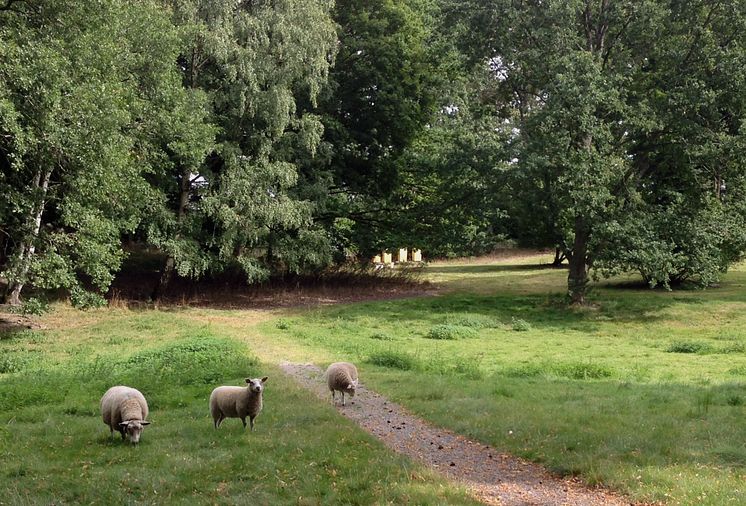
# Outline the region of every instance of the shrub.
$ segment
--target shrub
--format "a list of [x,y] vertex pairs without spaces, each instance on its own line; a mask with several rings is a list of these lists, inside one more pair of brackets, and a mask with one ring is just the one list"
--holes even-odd
[[516,317],[512,317],[511,322],[512,329],[515,331],[528,331],[532,330],[531,324],[525,320]]
[[276,323],[276,328],[282,330],[286,330],[290,328],[290,322],[284,319],[278,319]]
[[75,308],[83,310],[99,308],[105,306],[107,303],[105,299],[99,294],[85,290],[79,287],[74,287],[71,291],[70,298],[71,296],[71,303]]
[[444,325],[436,325],[431,328],[425,336],[425,337],[430,339],[447,340],[476,337],[477,333],[473,328],[454,325],[442,324]]
[[49,311],[49,307],[48,303],[44,300],[35,297],[31,297],[23,302],[17,310],[20,314],[28,316],[31,315],[40,316]]
[[374,352],[368,357],[367,362],[376,365],[395,369],[406,370],[414,369],[416,362],[413,357],[405,353],[390,350]]
[[711,349],[710,345],[706,343],[701,342],[687,341],[677,341],[670,344],[666,351],[670,353],[700,353],[708,351]]

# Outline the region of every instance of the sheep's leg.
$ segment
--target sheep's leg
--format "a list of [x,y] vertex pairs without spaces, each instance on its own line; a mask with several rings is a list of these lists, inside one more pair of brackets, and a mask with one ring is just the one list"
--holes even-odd
[[345,406],[345,396],[344,391],[341,392],[342,400],[342,405]]
[[335,403],[335,391],[333,390],[331,390],[332,402],[333,406]]
[[252,432],[254,429],[254,421],[255,417],[251,416],[253,417],[250,417],[250,428]]
[[244,417],[241,418],[243,424],[243,428],[245,429],[247,424],[246,422],[246,418]]

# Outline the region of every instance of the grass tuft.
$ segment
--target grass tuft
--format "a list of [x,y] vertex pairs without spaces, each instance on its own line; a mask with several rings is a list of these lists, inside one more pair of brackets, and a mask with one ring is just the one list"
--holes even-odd
[[466,338],[472,338],[478,335],[475,329],[468,327],[448,324],[434,325],[427,333],[425,337],[429,339],[444,340],[452,340]]
[[415,358],[408,354],[403,352],[398,352],[390,350],[380,351],[371,353],[366,362],[376,365],[389,368],[403,370],[411,370],[415,368],[416,364]]
[[703,353],[711,351],[712,347],[708,343],[692,341],[675,341],[666,348],[666,352],[673,353]]

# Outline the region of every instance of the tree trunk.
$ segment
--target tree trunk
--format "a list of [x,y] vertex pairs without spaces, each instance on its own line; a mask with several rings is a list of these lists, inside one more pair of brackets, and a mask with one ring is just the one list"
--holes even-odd
[[555,257],[551,265],[554,267],[559,267],[563,264],[562,263],[567,257],[566,253],[560,248],[558,247],[556,248],[555,249]]
[[41,226],[49,182],[52,172],[52,168],[42,172],[38,171],[32,184],[38,191],[38,199],[31,211],[28,220],[31,225],[27,235],[20,244],[14,267],[9,277],[7,290],[5,298],[6,302],[12,305],[21,305],[20,295],[25,283],[36,248],[36,242]]
[[[181,175],[181,179],[179,187],[179,201],[177,215],[177,227],[176,238],[180,238],[180,229],[186,213],[186,208],[188,204],[191,190],[191,177],[192,173],[189,168],[184,168]],[[170,285],[175,269],[175,257],[170,253],[166,260],[158,281],[152,293],[152,301],[159,301]]]
[[575,234],[572,253],[569,257],[568,294],[572,305],[581,305],[585,303],[585,297],[589,280],[588,271],[588,240],[590,234],[586,223],[583,217],[579,216],[575,218],[574,230]]

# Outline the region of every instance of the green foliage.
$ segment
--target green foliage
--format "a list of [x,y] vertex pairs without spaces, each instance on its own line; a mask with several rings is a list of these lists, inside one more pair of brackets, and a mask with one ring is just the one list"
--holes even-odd
[[48,302],[46,300],[34,297],[29,297],[31,298],[26,299],[17,310],[20,314],[25,315],[31,315],[40,316],[49,311],[50,309]]
[[153,196],[144,177],[158,167],[151,150],[155,140],[151,124],[172,105],[158,99],[165,95],[178,95],[182,88],[176,66],[177,30],[156,2],[144,2],[135,9],[117,0],[108,0],[95,4],[57,0],[32,8],[7,9],[0,12],[0,45],[4,54],[0,61],[0,165],[3,169],[0,190],[9,197],[0,204],[3,227],[10,255],[0,259],[0,264],[16,299],[26,282],[42,288],[72,288],[84,280],[104,292],[122,261],[121,234],[133,232]]
[[70,297],[72,306],[79,309],[83,310],[99,308],[106,306],[108,302],[100,294],[88,291],[76,286],[71,291]]
[[575,302],[583,302],[590,268],[603,277],[634,269],[653,287],[693,279],[703,287],[712,283],[746,251],[744,194],[743,152],[733,147],[742,144],[746,102],[739,90],[744,78],[746,10],[739,4],[663,4],[654,1],[582,2],[470,2],[456,10],[465,20],[463,39],[477,65],[488,67],[493,76],[489,90],[502,106],[502,120],[515,128],[509,144],[513,163],[506,180],[512,235],[529,246],[555,246],[567,254],[571,265],[567,286]]

